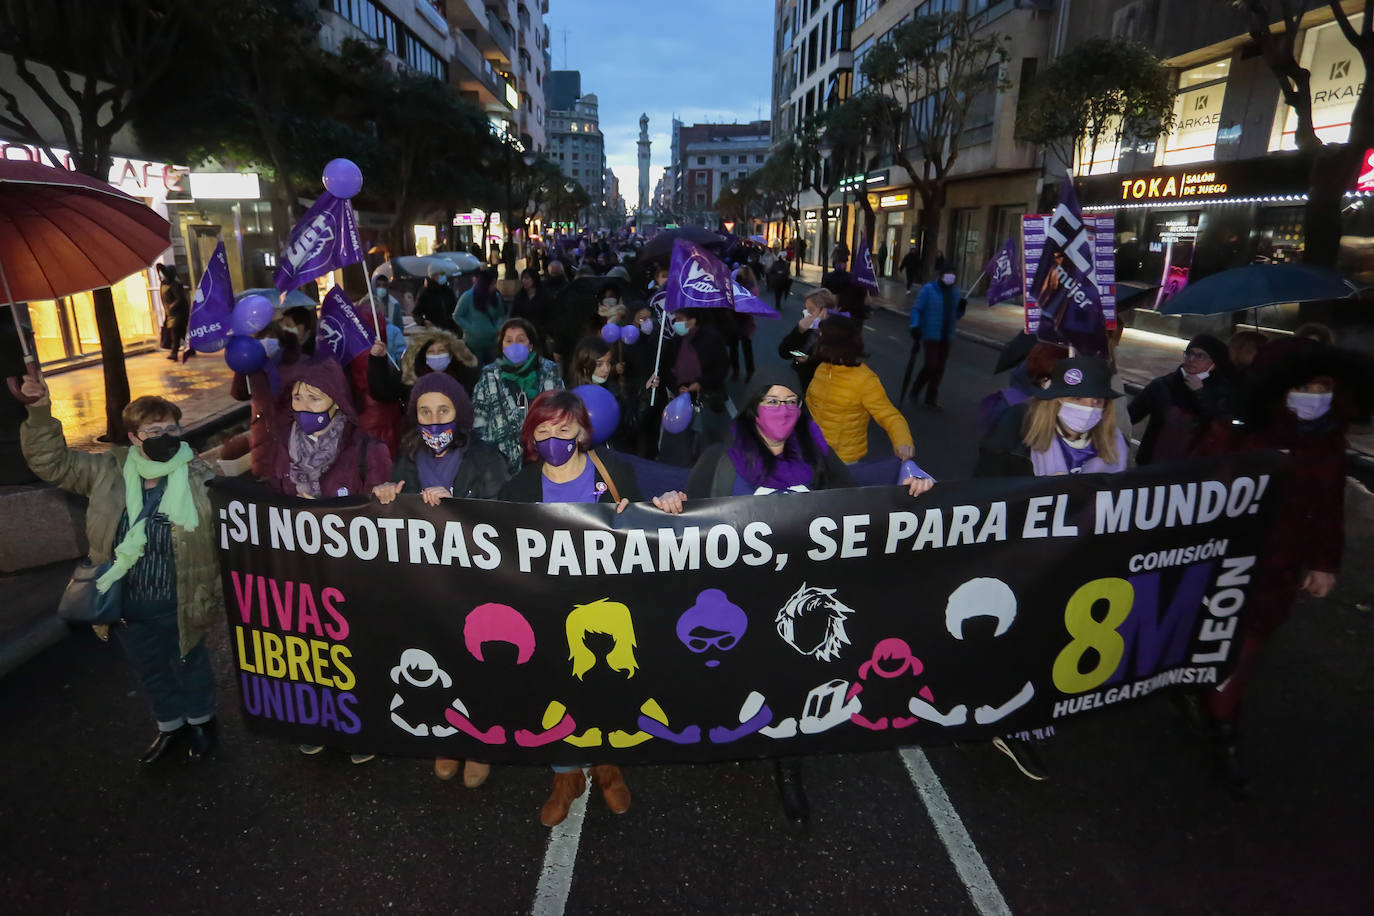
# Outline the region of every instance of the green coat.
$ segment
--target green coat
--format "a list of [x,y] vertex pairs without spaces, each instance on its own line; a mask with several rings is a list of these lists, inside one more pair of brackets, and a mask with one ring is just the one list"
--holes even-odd
[[[49,406],[30,406],[28,419],[21,425],[21,445],[26,462],[40,479],[89,499],[86,522],[91,562],[98,565],[111,559],[117,529],[126,508],[123,468],[129,449],[124,446],[99,455],[67,448],[60,421],[52,418]],[[215,521],[206,482],[215,476],[208,464],[195,458],[188,469],[193,498],[200,521],[193,533],[173,525],[172,542],[177,581],[180,651],[184,656],[201,641],[211,624],[224,619],[223,591],[215,542]]]

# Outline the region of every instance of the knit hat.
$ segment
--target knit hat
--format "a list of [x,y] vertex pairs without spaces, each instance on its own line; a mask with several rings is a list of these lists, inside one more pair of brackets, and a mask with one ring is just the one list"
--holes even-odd
[[1225,343],[1212,335],[1203,333],[1196,335],[1188,342],[1187,349],[1197,349],[1207,353],[1217,369],[1226,371],[1230,369],[1229,351]]
[[407,416],[411,426],[418,426],[418,399],[426,393],[436,392],[445,396],[452,402],[455,412],[455,430],[465,433],[472,429],[475,421],[474,409],[469,395],[453,377],[444,372],[430,372],[417,380],[412,388],[407,407]]

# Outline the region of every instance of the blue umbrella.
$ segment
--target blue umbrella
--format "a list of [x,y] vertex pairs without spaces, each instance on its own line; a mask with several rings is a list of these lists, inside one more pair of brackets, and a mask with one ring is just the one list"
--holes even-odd
[[1186,314],[1211,315],[1281,304],[1344,298],[1350,296],[1355,287],[1337,273],[1329,269],[1298,264],[1254,264],[1219,272],[1189,285],[1166,301],[1160,310],[1162,314]]
[[237,294],[233,297],[236,302],[249,295],[260,295],[270,300],[278,311],[294,307],[316,308],[319,304],[307,294],[298,289],[288,292],[283,299],[280,291],[274,288],[249,288]]

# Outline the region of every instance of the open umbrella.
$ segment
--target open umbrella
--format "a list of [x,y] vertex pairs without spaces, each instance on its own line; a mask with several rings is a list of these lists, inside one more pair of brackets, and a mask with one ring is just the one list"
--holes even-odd
[[469,252],[463,251],[440,251],[434,253],[433,257],[446,259],[457,265],[462,273],[468,273],[477,271],[483,266],[481,261]]
[[1271,305],[1347,298],[1355,289],[1354,285],[1330,269],[1298,264],[1253,264],[1219,272],[1187,286],[1180,292],[1168,299],[1160,310],[1162,314],[1187,314],[1210,315],[1257,308]]
[[[115,283],[146,266],[169,246],[170,224],[144,204],[102,181],[81,174],[28,162],[0,160],[0,305],[57,298]],[[15,309],[11,307],[26,362],[35,366],[37,361]]]
[[666,263],[671,256],[674,242],[680,238],[704,247],[722,244],[726,239],[714,232],[697,226],[685,226],[658,232],[640,251],[638,256],[641,261],[661,261]]
[[234,301],[237,302],[250,295],[260,295],[273,302],[276,310],[280,311],[294,307],[317,308],[319,304],[307,294],[299,289],[291,290],[283,297],[280,291],[274,288],[252,288],[241,291],[234,296]]
[[441,256],[404,256],[389,259],[373,271],[372,277],[383,276],[393,280],[400,279],[425,279],[431,266],[436,266],[444,273],[451,276],[458,275],[464,272],[455,261]]
[[[110,285],[145,267],[169,245],[170,224],[147,206],[102,181],[62,169],[26,162],[0,160],[0,305],[8,305],[29,373],[37,375],[38,359],[18,312],[17,303],[57,298]],[[32,400],[22,395],[18,378],[9,378],[6,383],[15,399],[25,404]]]

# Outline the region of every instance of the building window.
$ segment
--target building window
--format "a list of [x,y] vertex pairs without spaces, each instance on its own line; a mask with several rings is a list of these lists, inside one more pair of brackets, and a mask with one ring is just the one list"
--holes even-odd
[[765,157],[761,154],[757,154],[754,158],[755,164],[761,164],[765,161]]
[[698,205],[705,205],[705,194],[702,192],[697,192],[695,196],[695,200]]
[[698,156],[697,161],[698,165],[706,165],[706,157],[702,156]]
[[984,72],[984,81],[988,88],[974,96],[969,105],[963,131],[960,136],[960,147],[967,147],[991,141],[993,136],[993,125],[997,91],[996,87],[1000,64],[994,64]]
[[[1229,58],[1184,71],[1180,76],[1174,109],[1176,126],[1165,136],[1160,155],[1160,164],[1175,165],[1211,160],[1214,156],[1216,139],[1230,62]],[[1336,33],[1338,39],[1344,44],[1344,38]]]
[[[1344,37],[1335,22],[1307,30],[1303,37],[1301,64],[1310,71],[1313,125],[1318,138],[1324,143],[1345,143],[1349,138],[1350,124],[1357,100],[1361,97],[1365,80],[1365,70],[1359,54]],[[1295,134],[1298,120],[1292,108],[1283,103],[1280,97],[1269,150],[1296,150]],[[1361,30],[1362,16],[1352,15],[1349,20],[1358,34]]]
[[855,25],[862,23],[875,11],[878,5],[878,0],[858,0],[855,16]]
[[579,159],[579,153],[575,152],[574,151],[571,155],[571,159],[575,161]]

